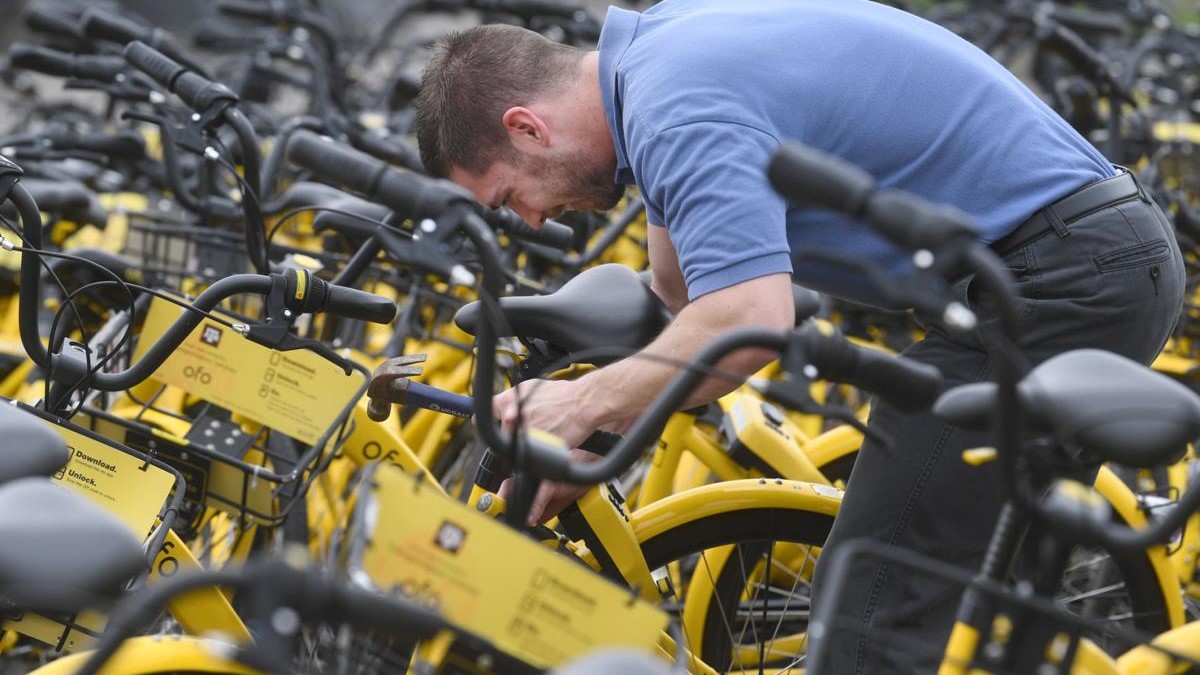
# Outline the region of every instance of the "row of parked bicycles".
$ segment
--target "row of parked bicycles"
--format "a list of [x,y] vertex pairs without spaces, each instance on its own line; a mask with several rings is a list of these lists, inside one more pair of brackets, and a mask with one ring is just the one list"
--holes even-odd
[[[812,614],[811,578],[863,438],[868,394],[980,429],[998,419],[996,445],[964,453],[965,463],[1001,462],[1010,496],[981,570],[961,570],[899,550],[850,545],[830,556],[881,556],[957,589],[963,606],[949,644],[876,644],[949,673],[1184,673],[1200,664],[1200,467],[1191,443],[1200,432],[1200,399],[1195,390],[1197,308],[1190,302],[1154,371],[1100,351],[1069,352],[1030,369],[1021,361],[1011,277],[964,219],[911,196],[880,189],[854,166],[787,144],[764,171],[786,198],[853,213],[901,247],[935,259],[888,285],[896,300],[995,328],[996,382],[944,392],[938,372],[894,354],[915,335],[905,318],[832,303],[797,287],[794,331],[738,330],[709,344],[623,436],[599,432],[584,444],[604,459],[576,465],[552,436],[502,433],[491,414],[492,393],[529,377],[571,377],[637,352],[671,319],[644,282],[646,218],[635,193],[609,214],[575,214],[536,231],[508,210],[488,210],[455,184],[426,177],[407,134],[423,45],[407,28],[426,15],[518,23],[575,45],[594,44],[600,25],[585,9],[553,0],[416,0],[395,5],[370,40],[349,43],[319,6],[303,0],[216,0],[189,45],[111,4],[35,2],[22,15],[39,42],[11,45],[4,81],[19,95],[20,123],[0,137],[0,427],[8,440],[0,457],[0,663],[12,673],[257,673],[822,672],[819,634],[845,629],[831,601]],[[1191,265],[1200,251],[1197,62],[1200,40],[1149,5],[1103,10],[984,1],[933,7],[929,15],[1029,71],[1068,119],[1131,168],[1171,213]],[[781,358],[717,404],[678,409],[728,352],[749,347],[776,350]],[[592,487],[547,526],[525,525],[533,493],[545,479]],[[995,315],[978,317],[954,301],[943,273],[973,269]],[[88,102],[48,102],[29,93],[53,77]],[[1018,545],[1042,552],[1037,570],[1011,565]],[[1094,487],[1069,477],[1101,465]],[[837,574],[822,594],[857,581]]]

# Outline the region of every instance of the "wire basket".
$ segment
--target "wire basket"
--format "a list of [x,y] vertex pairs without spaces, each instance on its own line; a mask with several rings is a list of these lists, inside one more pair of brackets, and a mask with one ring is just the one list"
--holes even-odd
[[162,214],[131,214],[125,241],[124,253],[139,263],[145,283],[152,286],[190,291],[194,287],[203,287],[221,278],[253,271],[247,253],[244,234],[183,222],[171,222],[164,219]]
[[[242,338],[220,322],[205,320],[192,331],[147,381],[102,403],[95,397],[79,419],[94,430],[170,464],[187,477],[188,487],[184,506],[189,522],[196,526],[207,508],[223,511],[240,521],[273,527],[283,524],[295,508],[303,506],[307,487],[332,459],[347,428],[351,413],[364,394],[370,374],[362,365],[352,364],[352,376],[317,354],[303,350],[280,352]],[[149,304],[132,361],[137,361],[166,330],[181,310],[157,297]]]

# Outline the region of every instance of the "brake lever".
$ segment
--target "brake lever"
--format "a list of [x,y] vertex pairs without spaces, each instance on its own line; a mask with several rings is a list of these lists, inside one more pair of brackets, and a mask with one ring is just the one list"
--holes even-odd
[[353,364],[347,359],[341,356],[330,347],[320,341],[299,337],[291,333],[289,327],[282,325],[242,324],[242,329],[237,331],[252,341],[276,351],[282,352],[300,350],[309,350],[340,367],[348,377],[354,370]]
[[802,413],[820,415],[846,424],[863,434],[864,438],[876,441],[885,449],[891,449],[893,442],[892,438],[886,433],[870,428],[859,419],[852,410],[844,406],[819,404],[814,400],[809,392],[810,381],[805,378],[788,378],[781,380],[754,380],[750,382],[751,388],[769,401]]
[[64,82],[64,89],[75,90],[100,91],[114,98],[130,101],[148,102],[157,105],[165,102],[166,98],[161,92],[149,86],[139,78],[127,77],[114,82],[106,82],[88,79],[69,79]]

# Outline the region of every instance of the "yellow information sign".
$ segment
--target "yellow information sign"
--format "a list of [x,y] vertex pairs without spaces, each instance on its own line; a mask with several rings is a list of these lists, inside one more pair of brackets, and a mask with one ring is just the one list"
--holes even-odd
[[438,610],[450,623],[485,638],[502,651],[540,668],[550,668],[601,647],[622,646],[653,653],[667,623],[667,615],[579,565],[438,492],[418,486],[415,479],[393,466],[380,464],[375,474],[368,521],[375,523],[362,561],[364,570],[379,588],[402,595]]
[[[148,538],[174,484],[174,475],[106,443],[60,425],[51,425],[66,441],[70,454],[69,463],[52,477],[55,482],[91,501],[118,518],[134,531]],[[7,622],[6,627],[69,652],[90,646],[94,638],[89,633],[97,636],[104,626],[104,615],[86,611],[75,618],[76,631],[55,620],[32,614],[26,614],[18,620]],[[81,565],[87,565],[87,551],[71,551],[73,542],[63,541],[63,556],[74,556]]]
[[[302,350],[279,352],[253,342],[212,321],[202,321],[154,374],[155,379],[180,388],[307,444],[315,444],[334,424],[341,412],[356,399],[364,384],[364,375],[356,371],[349,377],[334,364],[311,352]],[[137,360],[185,310],[155,297],[146,319],[135,355]]]
[[68,464],[52,477],[55,481],[85,497],[119,518],[135,532],[148,537],[174,483],[174,476],[167,471],[146,463],[137,457],[65,427],[52,425],[65,439],[71,454]]

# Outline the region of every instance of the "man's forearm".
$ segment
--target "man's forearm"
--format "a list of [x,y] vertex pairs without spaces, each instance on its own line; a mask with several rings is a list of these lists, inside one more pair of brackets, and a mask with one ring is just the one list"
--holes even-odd
[[[624,422],[639,415],[679,372],[678,368],[662,361],[688,361],[718,335],[734,328],[754,326],[783,329],[792,325],[790,279],[781,274],[782,279],[766,278],[745,282],[746,286],[724,296],[705,297],[685,307],[654,342],[638,354],[592,373],[578,381],[580,395],[587,404],[583,407],[596,417],[590,421],[598,425]],[[719,369],[745,379],[777,356],[771,351],[752,349],[730,354],[717,365]],[[684,407],[691,407],[710,402],[736,388],[737,384],[726,379],[709,377],[687,399]]]

